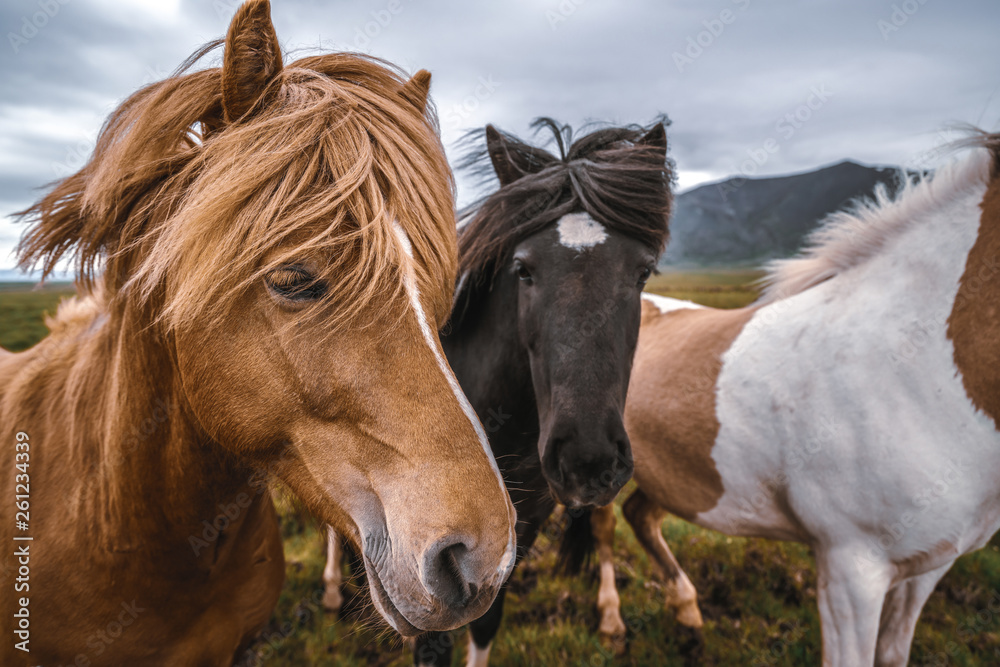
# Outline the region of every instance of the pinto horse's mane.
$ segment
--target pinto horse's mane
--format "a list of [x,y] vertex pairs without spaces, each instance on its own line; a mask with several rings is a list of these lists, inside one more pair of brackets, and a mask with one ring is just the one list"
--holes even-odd
[[73,260],[82,289],[104,294],[108,304],[119,298],[151,305],[168,329],[210,310],[217,314],[269,271],[302,257],[320,257],[329,297],[352,307],[337,309],[344,316],[386,308],[405,287],[397,272],[403,260],[393,225],[399,224],[412,242],[417,282],[440,324],[450,312],[456,253],[454,229],[454,185],[437,133],[433,108],[421,111],[406,99],[402,74],[386,62],[358,54],[338,53],[303,58],[286,66],[270,84],[267,104],[251,116],[227,125],[223,118],[222,69],[187,70],[222,42],[213,42],[192,55],[171,77],[141,89],[119,106],[106,121],[89,162],[19,216],[31,225],[19,244],[19,266],[49,275],[61,260]]
[[[460,214],[459,250],[459,271],[463,278],[460,290],[491,281],[509,254],[520,241],[542,230],[568,213],[584,211],[602,225],[642,241],[659,254],[668,237],[668,221],[673,201],[674,164],[662,150],[639,141],[656,123],[647,128],[637,125],[597,129],[574,141],[571,128],[548,118],[540,118],[533,122],[533,128],[549,130],[559,151],[559,156],[502,132],[509,158],[524,175],[475,203]],[[481,144],[471,149],[460,167],[480,176],[494,173],[488,152],[478,131],[467,136],[467,140]]]
[[884,184],[877,184],[872,197],[857,199],[849,209],[831,213],[808,238],[806,249],[798,257],[770,262],[767,266],[767,273],[761,282],[765,289],[757,304],[767,304],[801,293],[878,254],[888,241],[904,231],[920,217],[920,213],[939,206],[967,188],[987,183],[1000,174],[1000,134],[990,134],[970,127],[966,137],[948,145],[945,150],[964,148],[979,149],[962,160],[948,164],[934,173],[915,176],[902,172],[898,176],[899,185],[894,196]]

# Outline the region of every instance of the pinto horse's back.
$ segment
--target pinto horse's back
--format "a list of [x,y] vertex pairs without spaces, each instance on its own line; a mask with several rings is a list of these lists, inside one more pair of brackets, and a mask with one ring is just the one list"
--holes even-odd
[[957,556],[982,546],[1000,526],[1000,423],[996,364],[1000,326],[994,282],[1000,213],[1000,137],[983,134],[968,143],[992,149],[938,170],[933,177],[903,184],[896,198],[877,190],[875,200],[831,216],[802,257],[775,263],[763,298],[744,311],[679,308],[677,301],[645,305],[627,412],[639,490],[626,504],[624,512],[662,563],[673,560],[654,522],[662,506],[703,526],[731,534],[796,540],[808,543],[816,554],[824,665],[905,664],[920,609]]
[[[963,552],[988,538],[992,526],[975,527],[966,510],[988,496],[995,477],[977,471],[1000,470],[1000,440],[994,423],[971,402],[958,371],[948,329],[965,260],[978,235],[975,225],[943,231],[914,210],[917,221],[887,232],[882,245],[832,279],[742,310],[686,309],[662,311],[646,305],[626,414],[635,452],[637,483],[663,506],[702,525],[730,533],[802,540],[821,538],[839,542],[866,539],[864,526],[897,524],[904,510],[916,509],[923,530],[907,532],[888,548],[888,560],[902,562],[935,546],[923,543],[929,533],[957,535],[946,551]],[[919,270],[906,270],[911,258],[919,258]],[[963,525],[962,537],[945,526]],[[981,191],[968,196],[978,204]]]

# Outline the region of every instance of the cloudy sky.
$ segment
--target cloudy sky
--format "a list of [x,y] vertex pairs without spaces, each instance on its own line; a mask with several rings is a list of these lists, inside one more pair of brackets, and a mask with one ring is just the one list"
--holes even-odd
[[[432,89],[449,153],[463,131],[489,122],[523,135],[532,118],[545,114],[576,125],[587,121],[646,122],[664,112],[674,121],[669,137],[682,189],[737,173],[765,175],[807,170],[847,158],[875,164],[931,166],[946,125],[962,121],[1000,130],[1000,59],[997,52],[1000,6],[996,0],[513,0],[492,3],[419,0],[329,1],[325,0],[272,0],[274,21],[287,57],[313,50],[359,50],[387,58],[411,72],[424,67],[433,73]],[[4,0],[0,12],[4,36],[0,49],[0,216],[31,204],[42,186],[79,168],[93,146],[101,122],[119,101],[145,83],[164,77],[202,43],[223,35],[239,0]],[[14,265],[11,250],[21,229],[0,217],[0,269]],[[460,200],[469,200],[471,190],[460,182]]]

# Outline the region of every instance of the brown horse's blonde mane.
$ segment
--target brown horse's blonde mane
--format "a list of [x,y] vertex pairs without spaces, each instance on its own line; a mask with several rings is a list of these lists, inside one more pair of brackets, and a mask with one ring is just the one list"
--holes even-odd
[[404,287],[397,268],[404,260],[392,227],[396,220],[411,240],[419,285],[440,325],[450,310],[456,252],[453,181],[437,133],[433,109],[421,113],[402,93],[405,80],[388,63],[362,55],[339,53],[303,58],[285,67],[271,85],[266,107],[236,123],[226,124],[222,116],[222,69],[187,70],[218,42],[197,51],[173,76],[139,90],[118,107],[105,123],[90,161],[78,172],[60,182],[38,203],[18,215],[32,225],[18,245],[19,266],[50,274],[61,260],[72,259],[82,288],[91,290],[99,279],[108,301],[124,299],[150,305],[169,329],[212,311],[215,315],[267,272],[304,256],[321,258],[329,297],[352,307],[338,309],[345,317],[365,310],[367,316],[389,307]]
[[886,243],[918,220],[920,213],[949,199],[966,188],[1000,176],[1000,134],[990,134],[977,129],[963,128],[967,136],[944,147],[943,151],[953,151],[962,148],[980,149],[977,153],[964,160],[947,165],[935,173],[919,176],[900,172],[898,190],[893,196],[883,183],[877,186],[872,197],[857,200],[848,209],[831,213],[809,237],[807,247],[798,257],[772,261],[767,266],[767,273],[761,281],[763,292],[756,304],[763,305],[796,295],[866,261],[880,251]]

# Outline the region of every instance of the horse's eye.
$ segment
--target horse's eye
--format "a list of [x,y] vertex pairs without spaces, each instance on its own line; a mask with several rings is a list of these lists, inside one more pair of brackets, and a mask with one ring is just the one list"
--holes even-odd
[[294,301],[306,301],[320,299],[326,292],[327,286],[323,281],[319,280],[302,267],[294,266],[286,266],[269,273],[265,280],[270,290],[281,297]]
[[651,275],[653,270],[652,267],[647,266],[642,269],[638,282],[638,286],[641,287],[645,286]]
[[515,261],[515,272],[519,280],[528,284],[532,284],[532,276],[530,270],[520,261]]

